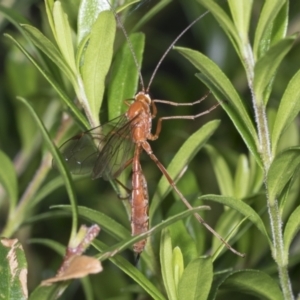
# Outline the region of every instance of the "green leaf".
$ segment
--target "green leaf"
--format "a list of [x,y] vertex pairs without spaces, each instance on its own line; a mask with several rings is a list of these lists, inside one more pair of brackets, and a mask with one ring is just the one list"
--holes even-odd
[[262,168],[259,167],[253,155],[249,155],[250,172],[249,177],[249,191],[250,195],[255,195],[260,189],[264,181],[264,173],[262,169]]
[[256,270],[244,270],[240,271],[234,272],[225,280],[221,286],[221,288],[234,290],[241,293],[248,294],[258,297],[260,299],[283,300],[283,296],[281,291],[276,281],[267,274],[263,272]]
[[236,0],[229,0],[228,2],[233,20],[237,31],[241,40],[244,44],[248,43],[249,23],[250,23],[251,11],[253,3],[253,0],[244,1]]
[[239,35],[232,21],[223,9],[215,2],[211,0],[196,0],[213,14],[217,21],[228,37],[231,41],[238,55],[240,55],[240,49],[242,49],[241,41],[240,40]]
[[[221,121],[215,120],[210,122],[209,122],[203,126],[197,131],[189,137],[176,154],[169,165],[167,169],[169,174],[174,181],[182,171],[190,162],[203,145],[204,145],[220,124]],[[166,178],[163,175],[159,182],[151,203],[149,212],[150,218],[150,224],[156,210],[161,204],[162,201],[170,191],[172,188]]]
[[[155,285],[140,271],[134,266],[126,259],[125,259],[119,255],[113,255],[115,256],[109,258],[109,260],[119,268],[126,274],[131,278],[142,288],[154,299],[161,300],[166,300],[166,299],[161,293]],[[95,248],[102,252],[106,251],[108,248],[105,244],[98,240],[94,240],[92,244],[96,247]]]
[[286,258],[285,256],[286,263],[287,265],[288,261],[289,250],[291,243],[298,232],[300,228],[300,206],[298,206],[292,213],[289,218],[286,225],[284,232],[284,247]]
[[[133,0],[129,1],[130,0],[126,1],[125,2],[124,4],[119,6],[116,8],[116,12],[117,14],[121,12],[130,6],[136,3],[141,2],[141,0]],[[103,0],[105,1],[107,0]]]
[[[246,144],[255,157],[259,165],[262,166],[260,155],[257,149],[258,141],[257,134],[252,121],[250,118],[248,113],[237,92],[227,77],[215,63],[199,52],[186,48],[176,47],[174,48],[193,64],[202,73],[196,75],[199,79],[205,83],[213,93],[216,98],[220,101],[222,106],[229,116]],[[229,101],[228,105],[223,101]]]
[[[54,283],[50,286],[45,286],[39,285],[31,294],[29,298],[29,300],[44,300],[42,299],[52,300],[57,299],[58,295],[60,295],[65,289],[70,282],[69,281],[66,285],[66,282],[56,282],[58,283]],[[61,244],[53,240],[48,239],[44,239],[34,238],[29,240],[30,245],[31,244],[37,244],[46,246],[53,250],[57,253],[62,257],[64,256],[65,252],[65,247]]]
[[51,249],[61,256],[62,258],[65,254],[65,250],[66,252],[65,246],[58,242],[50,239],[40,238],[33,238],[29,240],[30,245],[31,244],[37,244],[45,246]]
[[58,188],[64,185],[64,182],[63,178],[59,176],[51,180],[48,180],[37,192],[34,197],[30,202],[30,208],[32,208],[35,206],[42,200],[47,196],[49,195]]
[[[189,231],[187,227],[182,220],[181,222],[177,222],[169,226],[168,229],[172,240],[173,248],[178,246],[184,258],[184,260],[186,264],[197,257],[198,256],[197,249],[195,242],[191,236],[190,237]],[[178,202],[177,203],[180,204],[180,211],[184,210],[185,208],[183,204]],[[168,213],[174,215],[175,215],[172,211]]]
[[200,300],[206,300],[210,291],[213,279],[213,268],[212,261],[210,257],[206,258],[198,258],[193,261],[188,265],[184,271],[178,286],[178,293],[179,299]]
[[121,242],[116,244],[108,249],[106,253],[99,255],[98,258],[103,261],[104,260],[108,258],[113,254],[113,255],[124,250],[124,249],[128,248],[139,241],[149,237],[151,235],[152,235],[176,222],[197,212],[200,210],[207,210],[211,208],[208,206],[200,206],[192,209],[188,209],[171,217],[166,220],[163,221],[157,225],[153,227],[147,231],[139,235],[132,237]]
[[1,264],[0,273],[0,295],[2,299],[16,299],[20,300],[28,298],[27,279],[27,263],[24,251],[22,246],[20,242],[16,239],[12,239],[0,238],[0,266]]
[[248,159],[245,155],[241,154],[238,159],[236,171],[234,181],[234,194],[233,194],[236,198],[241,199],[247,196],[250,190],[249,187],[250,179],[249,181],[250,176],[250,172]]
[[29,54],[29,52],[12,37],[9,35],[5,34],[5,36],[12,40],[15,45],[20,49],[33,64],[41,73],[56,91],[67,106],[70,110],[74,117],[81,123],[84,128],[89,128],[89,125],[87,121],[78,108],[68,97],[58,84],[52,77],[49,73],[47,73],[44,69],[34,58],[34,57]]
[[233,271],[225,270],[223,271],[215,272],[214,276],[213,281],[209,295],[207,298],[209,300],[215,300],[217,296],[218,292],[218,290],[220,286],[232,272]]
[[61,52],[64,58],[72,71],[76,74],[76,67],[75,62],[74,49],[72,39],[71,27],[70,27],[67,14],[63,11],[62,5],[60,1],[55,1],[53,7],[53,16],[55,28],[56,36],[56,41]]
[[215,148],[210,145],[206,145],[205,148],[210,158],[218,184],[220,191],[223,196],[233,196],[233,180],[232,175],[228,166],[225,160]]
[[173,272],[173,276],[175,284],[177,287],[180,280],[184,270],[184,262],[182,253],[180,247],[176,246],[173,250],[172,257]]
[[134,54],[136,58],[139,66],[141,66],[145,42],[144,34],[140,33],[136,33],[129,36],[133,50],[133,54],[127,42],[122,47],[118,52],[113,63],[111,74],[111,82],[108,88],[108,109],[109,119],[112,119],[124,113],[126,108],[124,100],[133,98],[136,92],[138,87],[139,71],[136,66],[133,59]]
[[116,26],[115,17],[110,11],[103,11],[98,17],[92,28],[89,43],[84,55],[82,70],[82,75],[85,91],[88,101],[93,121],[95,124],[99,123],[99,113],[103,98],[105,83],[105,79],[111,64]]
[[[101,212],[86,207],[80,206],[78,206],[78,212],[80,216],[94,224],[95,223],[99,225],[101,229],[108,232],[111,235],[119,240],[123,239],[127,239],[130,237],[130,233],[128,229],[123,226],[119,223],[109,217]],[[55,205],[57,206],[53,206],[53,208],[57,208],[69,211],[72,209],[69,205]]]
[[267,178],[267,183],[269,199],[272,204],[277,197],[281,194],[282,190],[291,178],[296,170],[299,166],[300,162],[300,147],[293,147],[282,152],[276,156],[271,165],[268,171]]
[[214,201],[230,207],[234,209],[239,212],[250,220],[258,229],[268,240],[270,246],[272,247],[272,243],[269,237],[263,222],[259,215],[248,205],[245,203],[237,199],[231,198],[233,197],[228,197],[216,195],[205,195],[198,198],[200,199]]
[[66,287],[66,283],[64,282],[57,282],[59,283],[54,283],[50,286],[41,286],[39,285],[32,293],[29,298],[29,300],[56,300],[62,293],[65,289]]
[[172,260],[172,245],[171,238],[169,232],[167,228],[163,229],[161,234],[160,251],[160,260],[162,276],[164,284],[168,297],[168,299],[174,300],[178,299],[176,289],[177,291],[176,286],[174,278]]
[[78,33],[77,40],[77,44],[80,44],[82,40],[83,39],[90,33],[93,25],[101,12],[106,10],[110,10],[111,6],[107,0],[83,0],[80,4],[78,15],[78,26],[77,35]]
[[73,240],[77,233],[77,227],[78,219],[77,210],[76,197],[74,191],[74,186],[71,175],[66,166],[65,161],[61,157],[61,155],[59,151],[52,141],[52,140],[47,130],[39,117],[35,112],[31,105],[23,98],[19,97],[18,99],[24,104],[31,114],[37,125],[41,131],[42,135],[49,150],[50,151],[61,174],[64,179],[66,188],[72,208],[72,228],[70,240]]
[[286,1],[278,0],[266,0],[261,13],[259,19],[255,34],[253,49],[254,56],[255,62],[269,49],[270,43],[270,33],[273,22],[277,16],[280,10]]
[[300,69],[293,77],[290,81],[280,102],[273,128],[272,133],[272,152],[275,156],[278,143],[280,138],[283,133],[293,121],[298,114],[300,109],[300,92],[299,88],[300,74]]
[[0,11],[6,18],[11,23],[22,32],[22,29],[20,25],[22,23],[29,23],[29,21],[20,14],[14,9],[11,9],[7,7],[0,4]]
[[0,181],[7,193],[9,204],[9,215],[11,215],[15,208],[17,203],[18,195],[18,189],[17,176],[13,164],[9,158],[5,153],[0,150],[0,166],[1,164],[0,173]]
[[[214,227],[214,230],[221,236],[225,239],[236,227],[239,223],[242,218],[241,214],[234,209],[226,209],[218,218],[217,222]],[[211,252],[212,253],[214,253],[214,257],[219,248],[219,252],[220,250],[220,245],[224,245],[223,244],[219,239],[214,238],[212,243]],[[238,198],[236,201],[240,201]]]
[[45,4],[46,12],[48,20],[53,36],[57,39],[55,28],[55,26],[53,16],[53,10],[54,0],[45,0]]
[[281,9],[277,15],[272,25],[273,29],[272,27],[271,45],[272,45],[276,43],[286,36],[287,28],[288,28],[289,14],[289,1],[283,1],[285,2]]
[[[262,98],[274,77],[279,66],[283,59],[292,47],[297,36],[298,35],[294,35],[280,41],[272,47],[262,56],[260,58],[255,65],[254,72],[254,81],[253,85],[254,89],[256,95],[261,95],[258,97]],[[265,97],[264,102],[266,106],[269,97]]]
[[67,77],[72,83],[74,85],[76,85],[76,77],[64,59],[61,55],[61,54],[57,47],[38,30],[38,29],[34,27],[29,25],[23,24],[22,27],[28,36],[32,43],[51,59],[58,67]]
[[[237,234],[236,234],[238,230],[241,226],[247,219],[247,217],[241,218],[237,216],[237,212],[233,210],[227,210],[221,216],[222,220],[218,221],[218,227],[220,223],[220,226],[221,230],[217,229],[216,227],[216,231],[227,242],[231,239],[234,244],[236,240],[237,241],[239,235]],[[213,246],[211,250],[212,254],[213,252],[212,258],[213,263],[221,254],[223,250],[226,250],[226,244],[222,242],[219,238],[217,240],[216,237],[213,241]],[[232,222],[229,221],[232,219],[229,219],[225,220],[226,216],[233,217]],[[245,254],[239,252],[239,256],[245,257]],[[230,213],[232,211],[236,213],[234,214],[235,213]],[[225,224],[227,223],[228,225]]]

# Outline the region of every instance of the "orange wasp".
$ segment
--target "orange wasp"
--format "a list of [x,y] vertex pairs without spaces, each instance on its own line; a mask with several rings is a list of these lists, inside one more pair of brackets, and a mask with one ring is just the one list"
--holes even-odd
[[[128,101],[124,101],[128,108],[127,112],[105,124],[75,136],[66,142],[61,146],[60,150],[70,169],[73,174],[79,174],[90,173],[93,179],[102,177],[106,180],[115,180],[126,167],[132,164],[132,183],[131,198],[130,202],[131,206],[131,219],[132,235],[137,235],[148,231],[148,198],[147,183],[142,171],[140,163],[140,155],[144,150],[156,164],[185,205],[191,210],[192,207],[179,190],[163,165],[154,154],[148,141],[156,140],[159,136],[162,126],[162,121],[173,119],[195,119],[208,113],[220,104],[217,104],[205,111],[192,116],[179,116],[163,117],[158,119],[157,125],[155,133],[151,133],[152,125],[152,119],[156,117],[157,112],[156,103],[162,103],[175,106],[181,106],[194,105],[199,103],[205,99],[207,95],[196,101],[191,103],[178,103],[150,98],[149,90],[154,77],[162,61],[181,36],[192,26],[206,14],[206,13],[197,18],[187,27],[180,34],[172,43],[159,61],[151,77],[147,88],[145,88],[141,73],[139,70],[140,81],[142,88],[135,96],[131,105]],[[239,254],[197,214],[195,214],[196,219],[216,236],[232,251]],[[138,255],[145,249],[146,239],[135,244],[133,248],[135,253]],[[130,48],[133,49],[127,34],[117,15],[115,14],[124,33],[128,42]],[[132,52],[138,70],[140,69],[133,51]]]

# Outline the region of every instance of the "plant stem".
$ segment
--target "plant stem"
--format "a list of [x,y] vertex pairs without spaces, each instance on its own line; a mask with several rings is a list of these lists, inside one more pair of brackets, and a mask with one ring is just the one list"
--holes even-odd
[[278,208],[278,199],[269,199],[267,180],[266,180],[269,168],[273,158],[270,145],[271,145],[271,141],[266,114],[266,107],[264,103],[262,94],[257,95],[253,85],[255,75],[254,70],[255,62],[251,46],[249,44],[242,49],[248,83],[248,84],[252,94],[252,100],[254,111],[256,124],[258,133],[259,143],[258,147],[262,158],[265,177],[266,196],[270,221],[271,230],[273,245],[272,254],[278,268],[280,284],[282,291],[285,300],[289,299],[291,300],[295,299],[293,295],[287,267],[288,263],[287,256],[284,249],[282,230],[282,222],[280,212]]
[[268,210],[271,224],[273,243],[273,249],[272,254],[275,261],[278,267],[280,283],[284,297],[284,299],[294,299],[294,298],[288,273],[288,264],[287,255],[285,255],[283,242],[282,229],[282,222],[280,216],[280,212],[278,208],[278,201],[276,200],[272,202],[268,200]]
[[[30,212],[30,210],[34,208],[30,205],[33,197],[36,193],[42,184],[46,177],[51,167],[52,156],[51,153],[47,152],[42,159],[39,167],[35,173],[33,178],[27,187],[20,200],[15,210],[11,211],[8,217],[7,222],[1,234],[1,235],[6,237],[10,237],[17,231],[19,227]],[[65,119],[67,120],[63,120],[60,128],[58,131],[54,141],[57,145],[61,139],[69,128],[71,126],[72,122],[70,118]]]
[[26,210],[29,205],[32,198],[39,188],[43,182],[49,171],[51,163],[51,156],[49,152],[44,157],[41,163],[32,180],[23,194],[17,207],[9,216],[5,227],[1,235],[7,237],[11,237],[23,222],[27,214]]

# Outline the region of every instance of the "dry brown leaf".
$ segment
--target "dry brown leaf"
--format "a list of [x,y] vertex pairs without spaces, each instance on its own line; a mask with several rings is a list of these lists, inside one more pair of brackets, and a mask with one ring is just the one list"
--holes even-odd
[[100,261],[95,258],[83,255],[81,256],[75,256],[71,258],[68,262],[68,266],[65,266],[64,270],[54,277],[48,279],[43,281],[40,285],[49,285],[56,282],[69,280],[71,279],[75,279],[84,277],[90,274],[94,274],[98,273],[102,271],[102,266],[100,262]]

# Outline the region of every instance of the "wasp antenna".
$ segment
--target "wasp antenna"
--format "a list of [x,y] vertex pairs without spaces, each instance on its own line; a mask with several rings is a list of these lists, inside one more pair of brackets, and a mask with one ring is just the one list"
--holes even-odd
[[186,32],[188,30],[198,21],[204,17],[205,15],[209,13],[209,11],[207,11],[198,17],[183,30],[175,39],[167,49],[164,53],[160,59],[153,72],[149,81],[149,83],[146,90],[146,93],[148,93],[151,85],[156,74],[162,62],[166,56],[170,51],[176,43]]
[[111,10],[113,13],[124,35],[129,47],[130,51],[132,55],[133,59],[138,71],[140,84],[142,88],[143,92],[145,89],[145,87],[141,71],[141,68],[137,60],[136,54],[135,54],[134,50],[133,45],[131,42],[131,41],[119,16],[114,10],[112,6],[109,2],[108,0],[107,1],[108,3],[111,8]]

